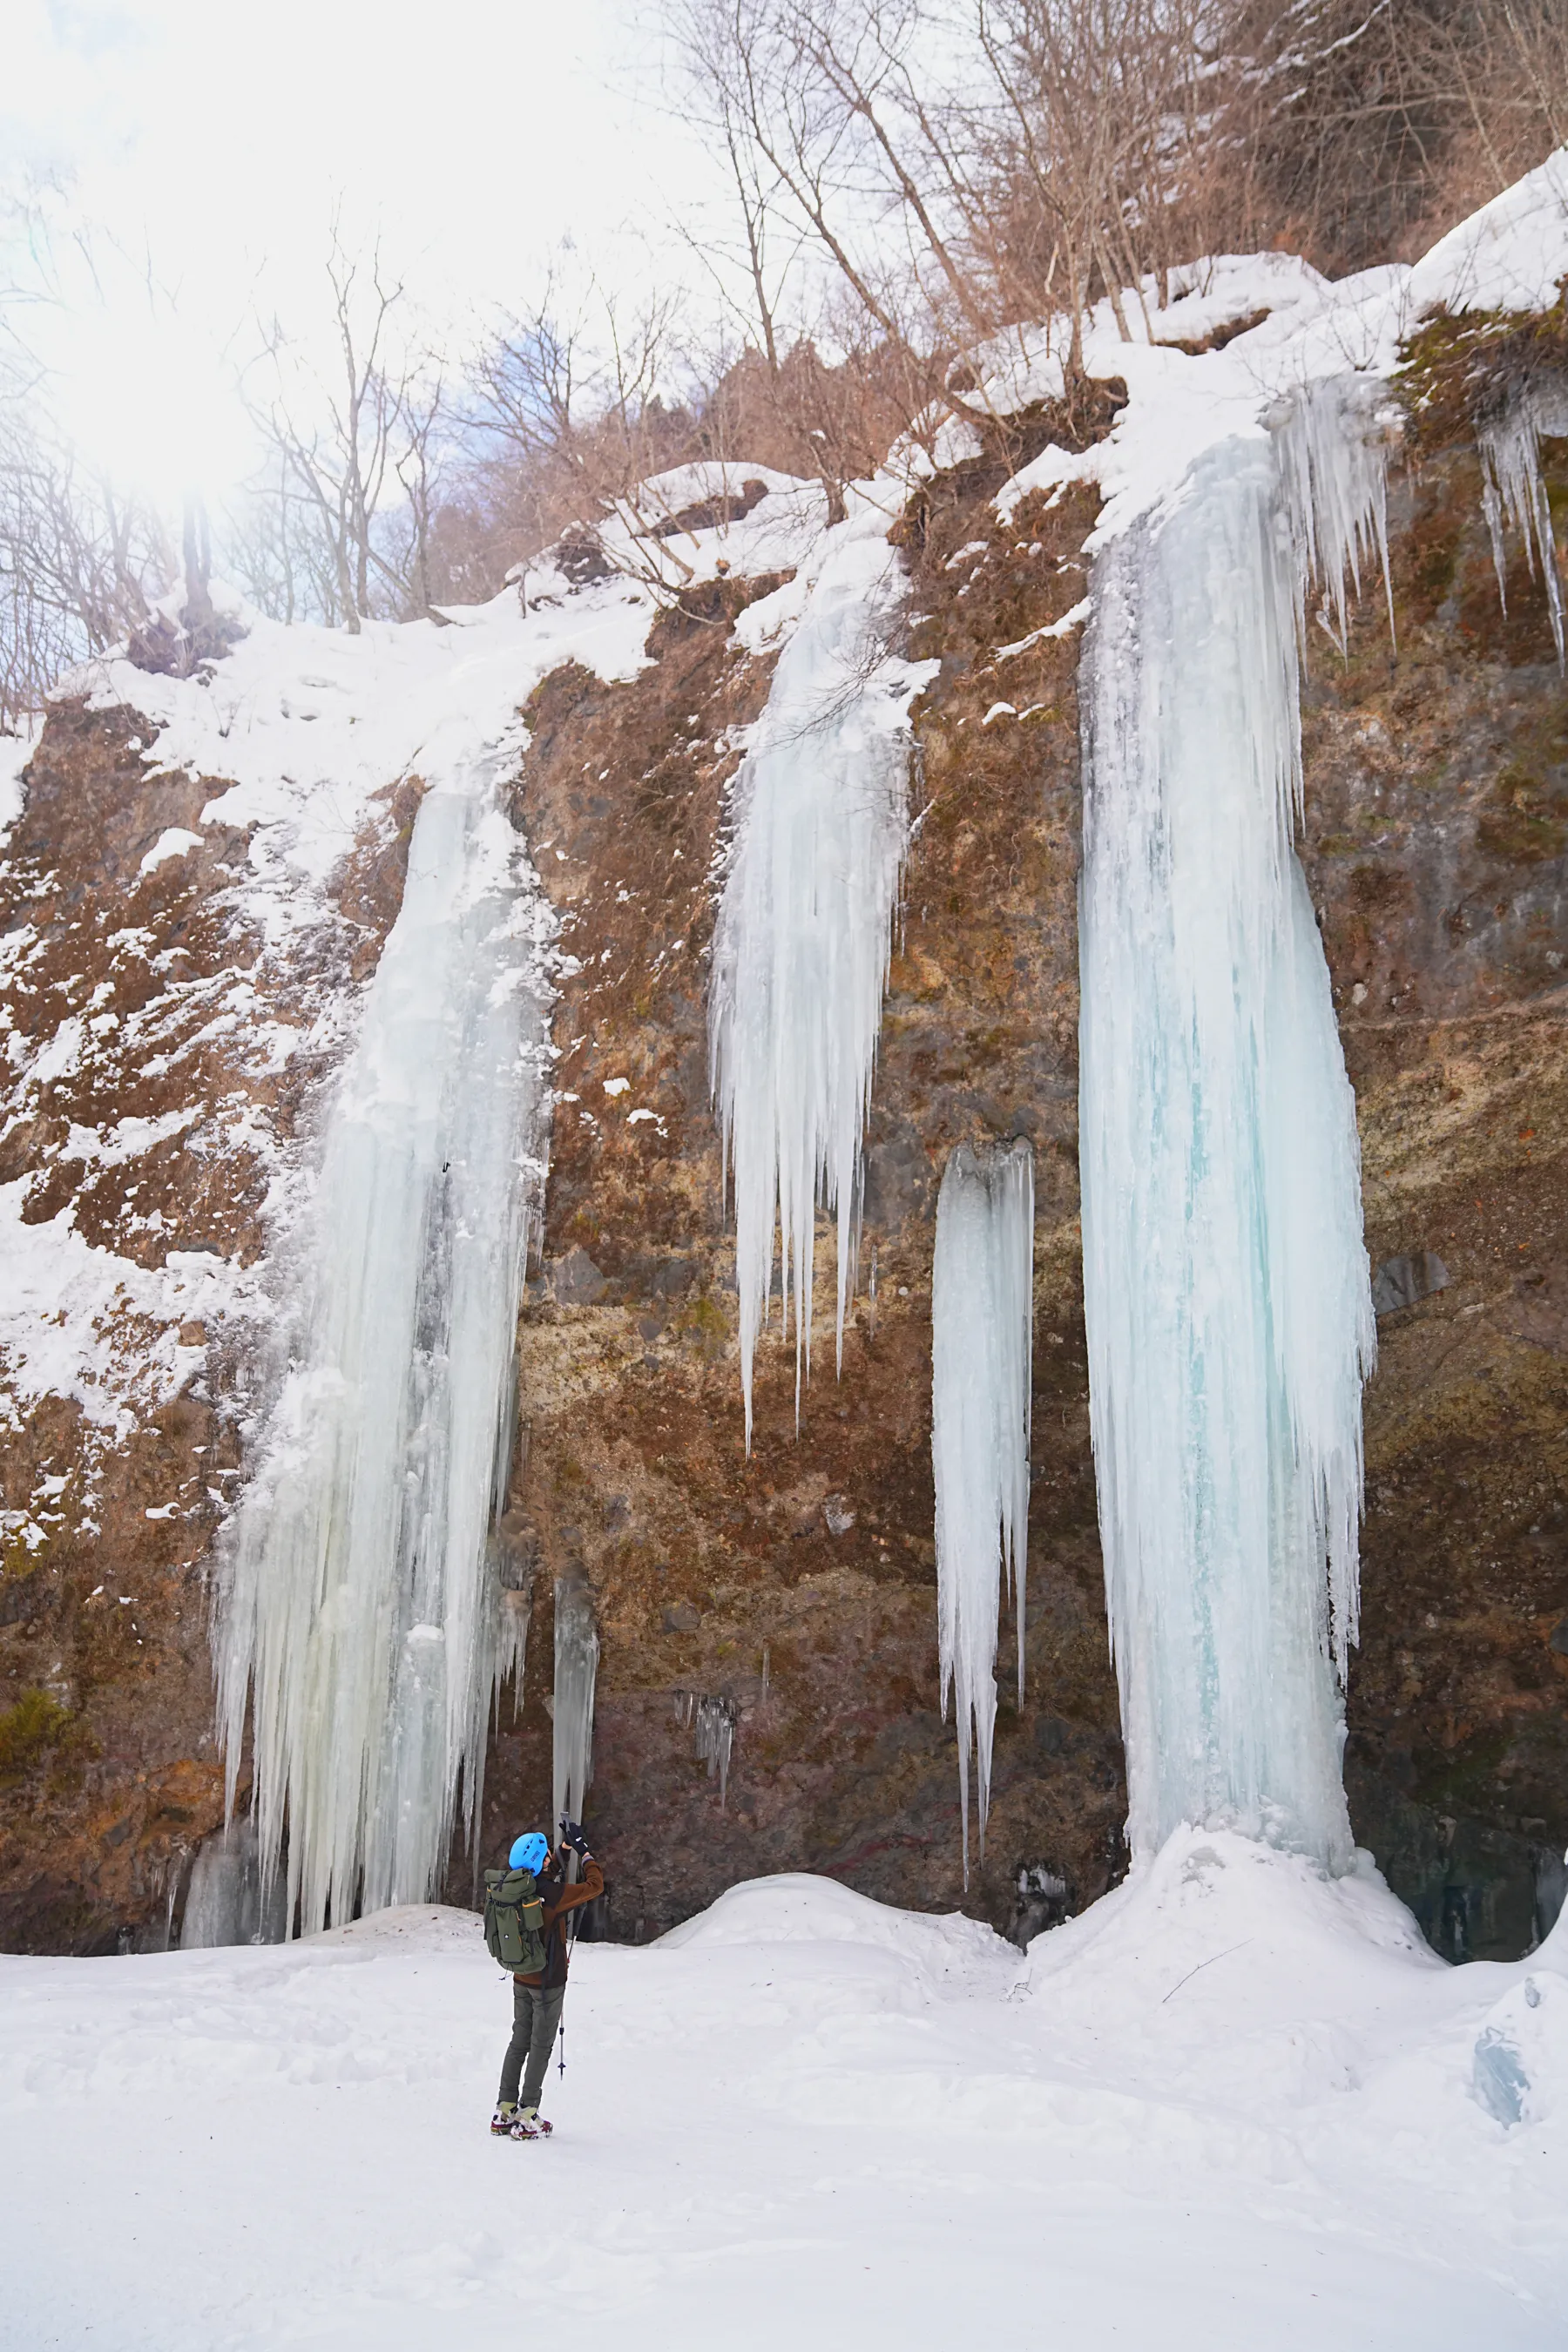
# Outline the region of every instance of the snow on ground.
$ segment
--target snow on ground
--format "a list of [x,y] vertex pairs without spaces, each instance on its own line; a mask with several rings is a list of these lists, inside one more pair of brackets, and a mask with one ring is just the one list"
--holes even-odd
[[[1561,1934],[1529,1963],[1445,1968],[1373,1874],[1332,1884],[1304,1864],[1224,1834],[1183,1832],[1142,1877],[1020,1956],[976,1923],[893,1911],[810,1876],[751,1882],[653,1948],[580,1947],[567,2002],[567,2074],[550,2077],[551,2144],[492,2141],[486,2129],[510,2003],[471,1916],[438,1907],[395,1910],[294,1946],[96,1960],[0,1959],[0,2199],[5,2249],[0,2340],[9,2346],[242,2352],[298,2344],[347,2352],[411,2352],[564,2322],[576,2346],[945,2347],[984,2336],[1167,2352],[1514,2352],[1568,2341],[1568,1946]],[[1524,2085],[1521,2119],[1507,2126],[1477,2096],[1476,2049],[1489,2026],[1511,2037]]]

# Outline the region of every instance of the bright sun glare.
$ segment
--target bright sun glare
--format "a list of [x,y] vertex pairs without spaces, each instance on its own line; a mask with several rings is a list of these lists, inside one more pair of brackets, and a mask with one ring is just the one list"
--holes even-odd
[[106,303],[73,311],[60,321],[56,352],[57,421],[85,464],[110,476],[118,487],[170,507],[193,491],[216,503],[237,488],[256,463],[257,449],[229,368],[208,333],[186,322],[168,305],[154,312],[143,299],[139,306]]

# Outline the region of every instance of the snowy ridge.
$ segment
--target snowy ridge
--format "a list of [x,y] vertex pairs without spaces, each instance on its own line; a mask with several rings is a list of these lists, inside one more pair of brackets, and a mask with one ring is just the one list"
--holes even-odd
[[847,1304],[853,1291],[859,1226],[863,1139],[908,824],[909,707],[937,665],[907,661],[889,651],[903,601],[903,571],[886,537],[904,494],[890,478],[850,488],[848,519],[826,533],[802,580],[779,593],[780,613],[747,614],[756,645],[767,628],[795,621],[732,793],[734,839],[714,933],[710,1062],[734,1199],[742,1376],[748,1451],[752,1437],[754,1351],[767,1318],[776,1249],[786,1327],[795,1313],[796,1412],[811,1353],[816,1207],[837,1213],[838,1360]]
[[985,1152],[961,1145],[948,1160],[939,1196],[932,1279],[932,1457],[935,1485],[940,1675],[943,1715],[955,1689],[964,1885],[968,1886],[970,1750],[976,1759],[978,1849],[984,1860],[996,1704],[994,1667],[1002,1583],[1016,1595],[1018,1696],[1024,1696],[1030,1434],[1032,1402],[1034,1192],[1032,1147],[1023,1139]]

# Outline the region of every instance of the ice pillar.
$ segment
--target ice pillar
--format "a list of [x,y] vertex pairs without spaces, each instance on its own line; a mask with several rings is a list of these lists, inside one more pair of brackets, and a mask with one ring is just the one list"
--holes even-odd
[[1018,1691],[1023,1696],[1033,1316],[1034,1156],[1026,1141],[983,1151],[961,1145],[949,1159],[939,1195],[932,1286],[932,1455],[935,1484],[940,1665],[942,1709],[955,1688],[964,1883],[969,1884],[969,1756],[973,1742],[976,1760],[979,1849],[984,1859],[996,1700],[994,1669],[1003,1577],[1016,1592]]
[[1331,593],[1381,530],[1381,471],[1355,408],[1329,387],[1283,429],[1226,442],[1197,460],[1175,498],[1100,553],[1082,682],[1086,788],[1080,907],[1080,1160],[1091,1416],[1111,1637],[1121,1691],[1134,1855],[1149,1855],[1181,1821],[1232,1825],[1345,1868],[1352,1848],[1341,1774],[1343,1662],[1356,1618],[1362,1386],[1375,1344],[1360,1205],[1358,1139],[1322,948],[1291,837],[1300,786],[1298,614],[1313,555]]
[[796,1412],[810,1353],[816,1221],[818,1202],[837,1218],[837,1343],[853,1288],[860,1213],[863,1139],[908,822],[909,702],[932,665],[907,663],[886,650],[905,593],[902,571],[886,539],[887,513],[869,508],[834,533],[799,625],[779,659],[767,705],[735,785],[735,839],[715,930],[710,1020],[711,1071],[734,1197],[742,1376],[748,1449],[752,1439],[753,1351],[767,1316],[777,1233],[786,1327],[793,1302],[796,1347]]

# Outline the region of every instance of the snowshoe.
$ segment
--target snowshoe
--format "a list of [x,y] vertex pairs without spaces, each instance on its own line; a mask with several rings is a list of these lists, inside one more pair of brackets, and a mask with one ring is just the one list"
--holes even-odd
[[522,2110],[519,2109],[510,2128],[512,2137],[518,2139],[535,2139],[550,2136],[552,2131],[552,2124],[539,2115],[537,2110]]
[[497,2136],[510,2136],[513,2130],[518,2112],[515,2103],[500,2103],[497,2107],[490,2125],[491,2134]]

